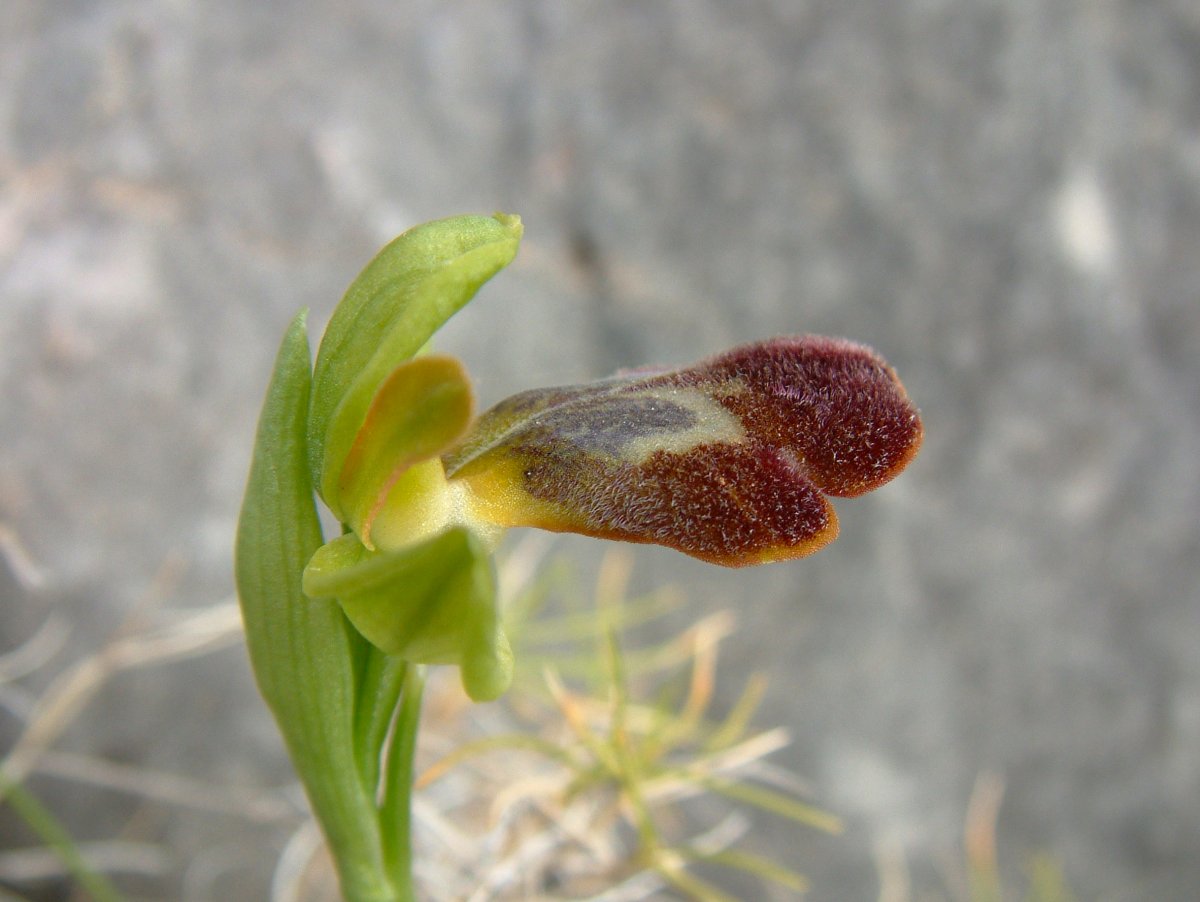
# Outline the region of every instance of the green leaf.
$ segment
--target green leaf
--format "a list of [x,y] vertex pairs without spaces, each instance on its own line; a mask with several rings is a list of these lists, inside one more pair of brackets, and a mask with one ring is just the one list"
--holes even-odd
[[[389,493],[408,469],[420,461],[434,457],[461,437],[471,420],[473,401],[471,389],[465,370],[455,358],[441,356],[427,356],[408,361],[395,368],[376,393],[355,442],[344,461],[337,489],[337,503],[346,515],[346,520],[367,547],[373,549],[371,526],[383,507]],[[436,495],[436,485],[425,494]],[[436,504],[439,498],[421,499]]]
[[394,551],[371,552],[352,534],[343,535],[319,549],[304,572],[303,590],[312,598],[336,597],[354,627],[377,648],[415,663],[451,663],[460,665],[464,688],[475,701],[495,699],[507,689],[512,677],[512,654],[496,607],[495,584],[489,556],[481,541],[469,530],[457,526],[423,542]]
[[520,217],[498,214],[494,217],[464,216],[418,225],[385,246],[351,285],[328,324],[316,362],[309,427],[309,462],[314,482],[338,519],[347,519],[336,498],[336,483],[345,459],[381,383],[396,366],[412,357],[445,321],[469,301],[483,283],[514,258],[522,233]]
[[393,896],[382,870],[379,829],[372,794],[360,780],[354,749],[355,671],[365,644],[335,604],[309,601],[301,591],[300,578],[305,564],[322,542],[306,454],[306,420],[309,406],[310,362],[304,314],[299,314],[283,340],[260,419],[251,468],[237,532],[235,571],[250,658],[261,693],[276,719],[298,773],[337,863],[344,894],[353,900],[386,899]]

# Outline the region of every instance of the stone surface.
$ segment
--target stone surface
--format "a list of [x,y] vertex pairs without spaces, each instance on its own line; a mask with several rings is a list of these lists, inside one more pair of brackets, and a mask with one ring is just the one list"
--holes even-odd
[[[970,791],[981,773],[1002,775],[1001,857],[1016,875],[1031,852],[1050,851],[1082,898],[1191,899],[1200,880],[1200,88],[1200,8],[1191,0],[1056,3],[1045,0],[851,0],[759,3],[317,2],[8,2],[0,42],[0,524],[42,577],[30,588],[6,550],[0,638],[14,648],[51,605],[73,624],[61,660],[85,652],[132,614],[167,563],[166,605],[204,605],[230,596],[230,546],[255,418],[279,335],[297,308],[310,306],[318,329],[343,289],[380,244],[411,223],[468,210],[521,212],[528,229],[520,259],[444,332],[440,346],[465,358],[486,404],[527,386],[574,382],[640,363],[678,364],[760,336],[808,331],[850,336],[882,351],[923,410],[927,444],[910,471],[874,496],[838,504],[843,536],[813,559],[730,574],[663,551],[638,550],[639,582],[679,581],[698,612],[734,604],[744,623],[723,661],[731,698],[745,669],[766,669],[772,685],[762,722],[787,724],[797,741],[779,760],[807,776],[819,801],[849,819],[845,837],[813,840],[766,825],[758,842],[811,876],[815,899],[875,898],[879,860],[908,860],[915,885],[947,894],[944,861],[957,855]],[[204,661],[124,678],[69,738],[73,748],[225,783],[286,781],[285,765],[236,647]],[[262,827],[263,857],[232,850],[227,820],[174,814],[162,831],[178,858],[145,897],[178,897],[188,862],[238,861],[222,898],[261,898],[277,846]],[[97,808],[105,796],[74,792],[58,810],[86,838],[129,815]],[[1,821],[0,847],[21,843],[10,820]]]

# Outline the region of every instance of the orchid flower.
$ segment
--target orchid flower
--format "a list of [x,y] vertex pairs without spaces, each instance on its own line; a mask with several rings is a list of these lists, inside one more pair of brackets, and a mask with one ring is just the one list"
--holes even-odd
[[[436,317],[413,329],[422,298],[437,298],[447,316],[514,253],[521,225],[514,216],[458,219],[424,225],[401,237],[360,277],[331,322],[318,357],[309,439],[323,499],[350,531],[321,548],[306,568],[304,589],[312,597],[336,597],[351,621],[375,646],[413,661],[461,663],[467,692],[478,698],[492,697],[506,688],[512,666],[485,562],[505,528],[524,526],[668,546],[706,561],[734,567],[801,557],[834,540],[838,521],[827,496],[854,496],[880,486],[906,466],[921,445],[922,421],[893,370],[872,350],[849,341],[813,336],[781,338],[744,346],[680,370],[637,370],[588,384],[524,391],[473,419],[471,386],[464,368],[454,357],[410,356],[425,342]],[[392,275],[396,259],[412,255],[412,245],[425,251],[420,265]]]
[[[402,848],[406,844],[363,834],[359,823],[342,815],[377,792],[379,752],[406,667],[435,663],[458,664],[467,694],[478,700],[494,699],[510,685],[513,661],[497,604],[491,555],[505,530],[518,525],[670,547],[707,562],[734,567],[788,560],[813,553],[834,539],[839,525],[828,496],[851,497],[884,485],[907,465],[922,444],[921,418],[893,370],[873,350],[849,341],[803,334],[746,345],[683,368],[632,370],[589,384],[523,391],[476,417],[468,373],[455,358],[421,353],[438,328],[516,255],[522,231],[519,217],[462,216],[418,226],[388,244],[352,284],[329,323],[311,368],[302,313],[284,340],[264,412],[239,532],[238,577],[253,664],[339,860],[344,889],[376,865],[349,861],[347,850]],[[340,766],[329,722],[345,722],[362,779],[329,789],[323,771]],[[324,543],[313,507],[314,490],[343,527],[343,534]],[[297,655],[317,660],[313,677]],[[324,699],[326,713],[314,712],[314,698]]]

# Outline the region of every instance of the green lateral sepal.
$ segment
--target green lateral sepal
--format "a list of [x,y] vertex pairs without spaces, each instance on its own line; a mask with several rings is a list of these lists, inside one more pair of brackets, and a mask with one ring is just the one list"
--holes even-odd
[[416,544],[392,551],[371,551],[353,534],[344,535],[319,548],[304,571],[303,589],[311,599],[336,598],[351,623],[370,642],[384,652],[418,664],[459,664],[465,691],[475,701],[493,700],[507,690],[512,678],[512,655],[497,607],[495,582],[488,551],[479,537],[464,527],[455,527]]

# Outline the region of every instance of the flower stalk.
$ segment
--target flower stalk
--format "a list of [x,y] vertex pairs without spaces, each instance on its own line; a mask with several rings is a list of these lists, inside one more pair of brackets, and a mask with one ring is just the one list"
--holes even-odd
[[[682,369],[636,371],[588,385],[533,390],[508,399],[476,419],[468,374],[455,358],[419,354],[439,327],[515,256],[522,232],[519,217],[462,216],[418,226],[388,244],[354,281],[331,318],[313,365],[302,312],[285,335],[264,405],[238,530],[236,575],[251,662],[336,862],[343,893],[350,902],[415,899],[411,853],[411,783],[425,665],[457,664],[466,693],[477,702],[496,699],[512,681],[513,659],[497,602],[492,553],[505,529],[521,525],[668,546],[711,563],[740,567],[812,554],[835,537],[838,523],[828,496],[855,496],[890,481],[913,458],[922,440],[921,421],[893,370],[872,350],[843,340],[801,335],[748,345]],[[318,497],[342,525],[343,533],[327,541],[317,516]]]

